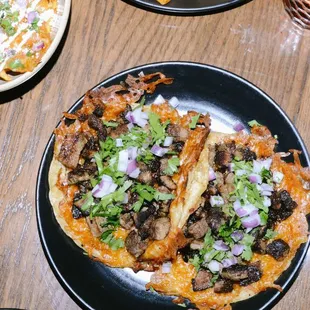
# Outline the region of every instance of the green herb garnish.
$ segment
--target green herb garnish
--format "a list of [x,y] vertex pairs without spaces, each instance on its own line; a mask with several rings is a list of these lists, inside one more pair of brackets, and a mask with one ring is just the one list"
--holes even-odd
[[190,125],[189,123],[189,128],[191,129],[195,129],[198,121],[200,117],[200,114],[196,114],[198,115],[192,117],[191,120]]

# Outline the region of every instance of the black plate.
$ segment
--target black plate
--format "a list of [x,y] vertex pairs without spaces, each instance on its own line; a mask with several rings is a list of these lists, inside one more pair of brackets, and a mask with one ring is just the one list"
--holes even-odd
[[[238,120],[245,124],[253,119],[268,126],[273,133],[278,135],[280,142],[279,151],[285,151],[289,149],[298,149],[303,151],[301,158],[303,165],[310,165],[308,154],[304,144],[296,129],[286,115],[274,101],[254,85],[236,75],[215,67],[193,63],[173,62],[152,64],[139,67],[122,72],[106,80],[97,86],[109,86],[124,81],[128,73],[136,75],[142,70],[146,74],[158,71],[176,79],[172,85],[159,85],[155,94],[146,97],[149,101],[159,94],[168,99],[176,95],[181,102],[180,109],[194,109],[200,112],[210,112],[214,123],[222,129],[229,131]],[[52,135],[45,150],[40,167],[37,181],[36,198],[36,206],[38,226],[43,248],[51,268],[62,285],[80,306],[86,309],[133,309],[138,310],[181,309],[171,302],[172,298],[145,291],[144,286],[145,282],[142,278],[122,269],[112,269],[90,259],[65,235],[55,219],[49,199],[48,173],[53,154],[54,135]],[[273,289],[269,289],[250,299],[234,304],[232,308],[236,310],[251,309],[269,309],[284,295]],[[309,245],[309,241],[300,247],[288,270],[283,273],[277,282],[287,291],[297,275],[307,251]],[[80,106],[83,98],[80,98],[69,111],[74,111]]]
[[184,14],[196,14],[212,12],[232,7],[246,2],[246,0],[171,0],[167,5],[162,5],[155,0],[129,0],[132,2],[140,6],[142,6],[155,11],[171,13]]

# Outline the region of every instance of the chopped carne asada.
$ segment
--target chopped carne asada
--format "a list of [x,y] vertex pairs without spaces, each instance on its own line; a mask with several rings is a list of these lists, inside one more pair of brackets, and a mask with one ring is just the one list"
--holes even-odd
[[[282,221],[292,214],[293,210],[298,205],[292,199],[287,191],[283,190],[278,192],[275,187],[278,176],[282,177],[278,171],[273,174],[271,170],[272,158],[258,158],[255,152],[246,147],[241,147],[233,141],[228,143],[220,143],[210,147],[209,163],[211,163],[209,175],[210,182],[204,195],[204,205],[196,210],[189,218],[187,224],[183,229],[185,235],[190,241],[190,245],[180,251],[185,261],[188,261],[195,266],[198,272],[196,278],[192,280],[193,290],[202,290],[213,287],[216,293],[232,292],[234,282],[242,286],[246,286],[258,281],[262,275],[262,271],[259,262],[249,264],[254,252],[272,255],[277,261],[282,259],[289,253],[289,247],[283,240],[277,239],[268,244],[268,239],[272,239],[276,235],[272,229],[278,221]],[[217,278],[211,282],[212,274]]]

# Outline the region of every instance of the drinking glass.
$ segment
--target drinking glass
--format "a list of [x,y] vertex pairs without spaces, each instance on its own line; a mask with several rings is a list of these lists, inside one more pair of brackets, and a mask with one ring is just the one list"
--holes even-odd
[[294,23],[306,29],[310,29],[310,0],[283,0],[285,8],[285,9],[291,17]]

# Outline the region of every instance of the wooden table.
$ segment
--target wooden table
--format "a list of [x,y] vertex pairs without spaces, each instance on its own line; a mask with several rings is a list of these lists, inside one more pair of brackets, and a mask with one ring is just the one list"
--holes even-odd
[[[19,88],[7,93],[0,93],[0,272],[0,307],[17,307],[27,309],[79,309],[62,288],[53,274],[43,253],[37,231],[35,208],[35,195],[36,177],[41,157],[49,137],[62,114],[85,92],[100,81],[122,70],[145,63],[169,60],[187,60],[211,64],[231,71],[248,79],[270,95],[287,113],[299,130],[308,148],[310,144],[309,100],[310,96],[310,31],[304,33],[296,29],[285,12],[281,0],[255,0],[232,10],[212,15],[193,17],[180,17],[152,13],[127,4],[119,0],[73,0],[71,21],[61,47],[40,75]],[[309,309],[310,275],[310,260],[308,255],[300,274],[290,290],[274,309],[289,310]]]

